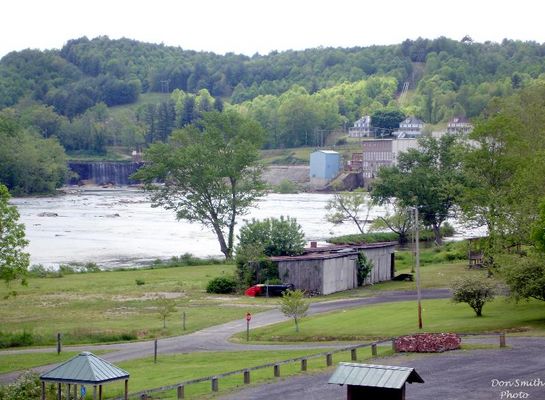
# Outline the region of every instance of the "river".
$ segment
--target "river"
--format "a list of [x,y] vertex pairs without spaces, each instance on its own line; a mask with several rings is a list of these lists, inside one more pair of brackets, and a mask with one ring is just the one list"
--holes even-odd
[[[103,189],[105,188],[66,189],[67,194],[50,197],[15,198],[11,202],[17,206],[21,216],[20,221],[26,225],[26,235],[30,243],[27,249],[31,256],[31,264],[41,264],[48,267],[55,267],[63,263],[77,263],[94,262],[102,268],[112,268],[150,263],[156,259],[166,259],[186,253],[190,253],[198,257],[222,257],[219,246],[213,233],[199,224],[176,220],[174,212],[152,207],[146,193],[138,189],[128,188]],[[348,223],[333,225],[325,220],[325,207],[332,194],[301,193],[297,194],[269,194],[262,198],[244,219],[286,216],[295,217],[303,229],[307,240],[324,241],[329,237],[358,232],[354,224]],[[372,210],[370,219],[384,213],[384,209],[379,207]]]

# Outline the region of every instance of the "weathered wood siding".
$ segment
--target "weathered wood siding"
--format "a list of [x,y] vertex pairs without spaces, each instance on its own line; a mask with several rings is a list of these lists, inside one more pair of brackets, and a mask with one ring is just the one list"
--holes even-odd
[[322,284],[323,280],[322,276],[323,272],[323,260],[296,260],[292,261],[283,261],[278,263],[279,276],[283,283],[290,283],[294,285],[296,289],[302,289],[322,293]]
[[323,280],[321,294],[327,294],[350,289],[357,287],[356,262],[357,256],[353,255],[351,256],[328,259],[324,260],[323,265]]
[[387,246],[389,247],[377,248],[372,248],[363,250],[368,260],[369,260],[374,264],[371,272],[364,282],[367,284],[371,284],[393,279],[392,278],[391,261],[394,250],[394,246]]

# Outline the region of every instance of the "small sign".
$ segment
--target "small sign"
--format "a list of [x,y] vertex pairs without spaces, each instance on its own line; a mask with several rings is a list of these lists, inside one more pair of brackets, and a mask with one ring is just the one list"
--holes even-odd
[[248,312],[246,315],[246,321],[250,321],[252,317],[251,313]]
[[80,388],[80,393],[83,398],[86,394],[86,387],[82,385]]

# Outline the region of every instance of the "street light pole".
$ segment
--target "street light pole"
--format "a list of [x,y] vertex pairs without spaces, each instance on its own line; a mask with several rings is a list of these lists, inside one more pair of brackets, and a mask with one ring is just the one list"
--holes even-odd
[[419,329],[422,329],[423,324],[422,323],[422,316],[421,299],[420,276],[420,265],[419,242],[419,221],[418,208],[416,207],[414,208],[415,214],[415,249],[416,279],[417,294],[418,310],[418,323]]

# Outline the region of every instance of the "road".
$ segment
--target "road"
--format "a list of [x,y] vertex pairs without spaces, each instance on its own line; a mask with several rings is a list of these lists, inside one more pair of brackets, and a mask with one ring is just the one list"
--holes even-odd
[[[376,364],[413,367],[424,380],[425,384],[407,384],[406,399],[431,400],[443,399],[454,400],[489,400],[520,399],[545,400],[545,338],[520,338],[508,337],[508,348],[465,351],[455,351],[431,355],[399,355],[372,361]],[[327,382],[334,369],[324,373],[289,377],[275,382],[246,389],[218,398],[222,400],[238,400],[266,398],[288,400],[346,400],[346,387],[337,385],[328,385]],[[526,383],[533,386],[521,386]]]
[[[238,320],[214,326],[186,335],[162,339],[158,341],[158,354],[168,354],[207,351],[234,351],[257,350],[314,348],[327,347],[332,348],[331,344],[277,345],[255,345],[231,343],[228,339],[236,333],[243,332],[246,328],[246,320]],[[308,315],[312,315],[381,303],[413,300],[417,297],[415,291],[392,291],[390,292],[382,292],[378,295],[373,297],[356,298],[319,302],[311,304]],[[133,359],[152,356],[154,349],[153,341],[142,341],[119,344],[76,346],[64,346],[65,351],[91,351],[104,350],[109,352],[100,357],[112,363]],[[277,309],[253,315],[251,327],[256,328],[284,321],[286,317]],[[451,296],[448,289],[430,289],[422,291],[422,299],[430,299],[447,298]],[[0,352],[0,354],[19,354],[35,352],[51,352],[51,348],[44,349],[9,350]],[[0,375],[0,383],[5,383],[13,381],[21,374],[16,372]],[[34,369],[40,374],[54,367],[54,364]]]

